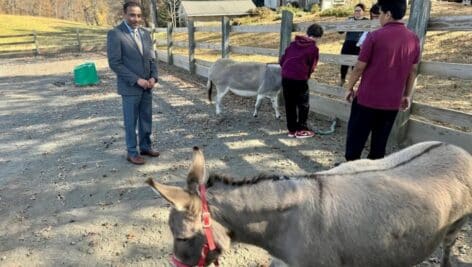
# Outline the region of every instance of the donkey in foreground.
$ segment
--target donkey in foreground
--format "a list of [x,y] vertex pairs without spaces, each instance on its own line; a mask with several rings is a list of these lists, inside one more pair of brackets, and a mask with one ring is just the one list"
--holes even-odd
[[[458,147],[438,142],[424,142],[412,146],[380,160],[361,160],[345,163],[333,169],[300,177],[290,177],[273,175],[259,176],[239,181],[221,175],[211,175],[207,178],[203,153],[195,147],[186,189],[155,183],[150,178],[147,183],[173,205],[169,219],[170,228],[174,238],[174,259],[178,266],[204,266],[212,264],[224,250],[229,248],[231,240],[260,246],[290,266],[327,266],[354,266],[358,267],[379,266],[410,266],[420,263],[432,253],[439,244],[443,242],[443,256],[441,266],[450,266],[449,255],[457,233],[472,213],[472,156]],[[207,249],[214,239],[215,247]],[[204,211],[208,201],[209,213]],[[199,257],[205,249],[205,257]]]
[[230,59],[218,59],[210,68],[208,76],[207,86],[209,99],[210,103],[213,85],[216,87],[217,94],[216,99],[216,113],[221,114],[221,101],[224,95],[230,91],[239,96],[257,96],[254,113],[252,114],[256,118],[260,107],[262,99],[266,97],[270,99],[277,118],[281,117],[278,108],[278,95],[282,88],[281,79],[281,67],[277,64],[269,64],[254,62],[236,62]]

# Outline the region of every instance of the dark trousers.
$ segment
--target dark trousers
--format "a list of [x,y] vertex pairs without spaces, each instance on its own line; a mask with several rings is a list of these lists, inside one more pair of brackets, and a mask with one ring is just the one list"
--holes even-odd
[[[128,155],[133,157],[138,155],[137,144],[138,138],[140,151],[149,151],[151,147],[152,119],[152,90],[143,90],[142,95],[122,95],[122,99],[125,131],[125,137]],[[138,126],[138,137],[136,134],[136,126]]]
[[[349,40],[344,42],[342,47],[341,54],[354,55],[358,55],[360,52],[360,47],[357,47],[357,41],[349,41]],[[342,80],[345,80],[349,66],[345,65],[342,65],[340,71]]]
[[305,80],[296,80],[282,78],[283,93],[285,102],[285,106],[287,121],[287,129],[291,132],[308,129],[307,125],[307,121],[309,110],[309,93],[308,82]]
[[350,116],[348,124],[345,157],[347,161],[360,159],[362,151],[369,135],[371,132],[371,147],[368,156],[369,159],[378,159],[384,157],[388,138],[394,123],[398,110],[383,110],[370,108],[357,104],[357,98],[355,98],[352,103]]

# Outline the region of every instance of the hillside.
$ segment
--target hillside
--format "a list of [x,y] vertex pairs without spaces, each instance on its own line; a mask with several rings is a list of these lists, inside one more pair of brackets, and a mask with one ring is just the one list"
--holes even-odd
[[27,33],[31,33],[32,31],[43,32],[53,32],[74,31],[78,28],[79,29],[88,31],[94,29],[104,29],[104,27],[91,26],[84,23],[58,19],[43,17],[30,16],[8,15],[0,14],[0,35],[7,35]]
[[[7,15],[2,14],[0,17],[0,36],[5,35],[13,35],[30,34],[34,32],[38,33],[38,41],[40,48],[61,47],[73,46],[77,44],[77,30],[86,39],[85,44],[90,43],[105,43],[105,35],[108,28],[88,25],[84,23],[44,17]],[[32,41],[32,36],[24,37],[0,38],[0,43],[7,43]],[[4,46],[0,46],[0,51],[30,49],[34,48],[33,44],[24,44],[26,45]]]

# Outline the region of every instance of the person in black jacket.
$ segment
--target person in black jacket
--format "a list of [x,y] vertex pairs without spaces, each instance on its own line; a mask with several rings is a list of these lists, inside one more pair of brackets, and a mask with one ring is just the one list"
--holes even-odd
[[[346,35],[345,40],[342,47],[341,54],[354,55],[358,55],[360,50],[357,44],[363,32],[347,32]],[[350,20],[367,20],[367,18],[363,16],[365,9],[365,4],[360,3],[355,6],[354,11],[354,16],[347,19]],[[342,65],[340,71],[340,77],[339,86],[343,86],[345,82],[349,66],[345,65]],[[343,33],[345,32],[340,32]]]

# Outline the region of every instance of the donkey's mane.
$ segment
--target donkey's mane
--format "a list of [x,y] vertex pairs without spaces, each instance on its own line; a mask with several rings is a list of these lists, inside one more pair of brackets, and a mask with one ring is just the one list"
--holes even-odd
[[[412,162],[416,159],[425,154],[430,152],[432,150],[447,144],[441,143],[439,142],[423,149],[423,150],[418,152],[403,160],[398,161],[393,164],[380,165],[380,168],[370,168],[372,169],[367,168],[363,170],[351,170],[343,172],[343,169],[338,172],[334,171],[337,169],[333,169],[309,175],[308,176],[312,178],[331,176],[354,175],[364,173],[378,172],[382,172],[395,169],[402,166]],[[351,161],[347,164],[352,163]],[[391,154],[394,155],[396,154]],[[380,159],[383,160],[385,159]]]
[[[237,186],[252,185],[257,184],[264,181],[280,181],[292,179],[290,177],[282,175],[268,174],[261,174],[254,176],[250,177],[236,178],[225,175],[215,173],[209,174],[209,178],[206,185],[208,187],[212,186],[216,183],[222,183],[226,185],[233,186]],[[297,175],[297,179],[315,179],[326,176],[353,175],[361,173],[377,172],[382,171],[391,170],[399,167],[409,163],[421,156],[440,146],[445,145],[444,143],[437,143],[426,148],[418,153],[413,155],[405,160],[397,162],[397,163],[383,168],[379,168],[355,171],[343,172],[333,172],[332,173],[330,169],[326,174],[325,171],[322,172],[304,175]]]
[[235,186],[253,185],[263,181],[269,181],[289,180],[290,178],[286,176],[266,174],[260,174],[255,176],[249,177],[245,177],[238,179],[224,175],[213,173],[209,175],[207,183],[207,187],[210,187],[216,183],[222,183],[226,185]]

